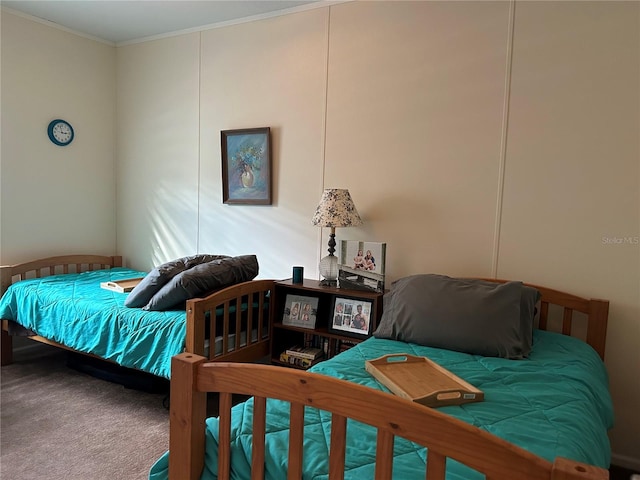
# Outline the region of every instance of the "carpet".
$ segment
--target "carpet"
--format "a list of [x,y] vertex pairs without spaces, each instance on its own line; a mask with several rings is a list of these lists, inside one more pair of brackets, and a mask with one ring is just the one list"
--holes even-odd
[[35,345],[15,354],[13,364],[0,368],[0,478],[8,480],[122,480],[146,479],[151,466],[168,448],[169,439],[168,428],[169,413],[163,405],[166,393],[147,393],[97,378],[67,367],[67,352],[43,345]]

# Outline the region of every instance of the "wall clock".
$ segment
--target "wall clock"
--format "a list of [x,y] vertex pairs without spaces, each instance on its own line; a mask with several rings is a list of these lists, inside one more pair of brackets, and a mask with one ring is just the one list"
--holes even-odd
[[74,132],[73,128],[69,123],[64,120],[60,119],[55,119],[49,123],[48,128],[48,135],[51,141],[55,144],[59,146],[67,146],[73,141],[74,137]]

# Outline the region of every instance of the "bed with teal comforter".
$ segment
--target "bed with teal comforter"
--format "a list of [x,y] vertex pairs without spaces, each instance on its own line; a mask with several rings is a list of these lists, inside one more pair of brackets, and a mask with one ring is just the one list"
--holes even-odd
[[128,295],[101,288],[100,283],[144,277],[147,273],[126,268],[118,267],[109,270],[89,271],[84,273],[55,275],[42,278],[24,280],[11,285],[0,300],[0,318],[13,321],[43,337],[84,353],[89,353],[114,362],[125,367],[134,368],[165,378],[170,378],[170,358],[184,350],[186,334],[186,315],[184,310],[153,311],[124,307],[124,301]]
[[[314,366],[311,371],[355,382],[379,390],[388,391],[365,370],[365,360],[374,359],[386,354],[403,353],[428,357],[486,393],[484,402],[444,407],[439,410],[490,432],[551,461],[559,456],[607,468],[610,460],[610,446],[606,431],[613,426],[613,409],[608,387],[608,377],[602,361],[591,347],[578,339],[537,329],[534,333],[534,347],[530,356],[522,361],[473,355],[390,340],[371,338],[331,359]],[[327,453],[330,436],[330,415],[307,407],[305,411],[304,479],[328,479]],[[276,480],[286,478],[289,404],[276,400],[268,400],[266,478]],[[348,426],[345,479],[374,479],[375,433],[373,429],[350,420]],[[251,429],[253,402],[249,400],[234,407],[232,429],[232,479],[249,479],[251,460]],[[398,439],[395,444],[394,478],[401,480],[424,478],[425,450],[405,440]],[[205,466],[201,479],[216,479],[217,465],[218,419],[207,419]],[[470,480],[483,477],[453,461],[448,461],[447,480]],[[168,453],[151,466],[149,480],[168,479]]]

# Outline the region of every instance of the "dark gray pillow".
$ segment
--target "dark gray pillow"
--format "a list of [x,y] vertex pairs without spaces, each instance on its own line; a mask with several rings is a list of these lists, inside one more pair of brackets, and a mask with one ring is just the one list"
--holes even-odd
[[158,291],[176,275],[197,265],[218,259],[231,257],[221,255],[197,254],[197,255],[182,257],[163,264],[155,268],[145,276],[141,282],[131,291],[125,301],[125,306],[133,308],[139,308],[145,306]]
[[541,305],[540,303],[541,295],[538,290],[530,286],[522,285],[522,291],[520,309],[520,314],[523,356],[528,356],[531,351],[533,343],[533,331],[539,318]]
[[498,283],[453,278],[441,275],[425,274],[402,278],[392,284],[392,290],[384,296],[382,318],[374,336],[474,354],[515,359],[525,357],[531,348],[526,339],[532,337],[533,305],[531,309],[531,319],[525,328],[521,320],[521,303],[531,292],[519,282]]
[[219,289],[239,283],[251,280],[257,276],[259,268],[256,255],[239,256],[217,259],[210,262],[197,265],[176,275],[157,292],[143,309],[156,311],[177,308],[182,308],[183,304],[187,299],[205,296]]
[[[540,310],[540,304],[541,294],[537,289],[523,284],[522,289],[520,307],[520,322],[522,341],[521,349],[524,357],[528,356],[532,348],[533,338],[533,332],[539,318]],[[464,279],[472,283],[479,283],[489,285],[495,285],[495,282],[476,279]]]

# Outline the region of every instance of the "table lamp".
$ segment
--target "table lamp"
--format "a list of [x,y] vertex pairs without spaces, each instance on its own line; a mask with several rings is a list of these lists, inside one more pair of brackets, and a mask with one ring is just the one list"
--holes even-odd
[[325,189],[319,204],[312,219],[312,223],[317,226],[331,228],[328,246],[329,255],[321,259],[319,266],[320,273],[323,278],[320,285],[328,285],[333,286],[337,285],[338,269],[338,259],[334,255],[336,243],[335,240],[335,228],[361,225],[362,221],[347,189]]

